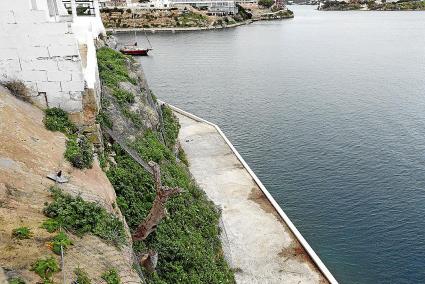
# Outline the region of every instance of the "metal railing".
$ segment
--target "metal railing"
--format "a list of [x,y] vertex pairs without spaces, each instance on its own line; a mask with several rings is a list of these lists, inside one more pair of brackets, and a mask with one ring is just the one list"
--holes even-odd
[[[94,0],[75,0],[77,15],[75,16],[96,16],[95,6],[94,4]],[[62,0],[63,3],[69,14],[72,15],[72,5],[71,0]]]

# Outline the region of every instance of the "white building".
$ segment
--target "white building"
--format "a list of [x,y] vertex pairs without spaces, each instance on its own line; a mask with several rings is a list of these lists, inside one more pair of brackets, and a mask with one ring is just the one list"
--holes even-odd
[[87,119],[94,119],[94,117],[83,117],[84,104],[91,104],[91,108],[99,107],[100,97],[100,90],[94,41],[100,35],[106,32],[100,18],[98,0],[63,0],[0,0],[0,80],[20,79],[31,89],[36,101],[47,107],[59,107],[73,114],[75,122],[88,123]]
[[180,5],[189,5],[200,8],[206,8],[209,14],[218,15],[232,15],[237,13],[238,11],[236,6],[236,2],[233,0],[171,0],[171,7],[177,7]]
[[[151,0],[148,2],[140,2],[137,0],[122,0],[120,7],[138,8],[145,9],[168,9],[175,8],[187,5],[207,9],[210,14],[219,15],[225,15],[234,14],[238,13],[236,5],[237,1],[233,0]],[[99,0],[102,1],[101,6],[113,6],[111,1],[105,0]],[[241,0],[244,1],[248,1],[245,3],[252,3],[258,0]]]

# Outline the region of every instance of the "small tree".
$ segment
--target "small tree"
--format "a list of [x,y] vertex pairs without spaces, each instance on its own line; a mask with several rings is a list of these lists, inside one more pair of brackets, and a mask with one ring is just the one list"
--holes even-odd
[[133,235],[133,241],[141,240],[145,240],[151,232],[155,231],[155,230],[160,221],[164,218],[166,214],[166,210],[165,206],[166,202],[171,196],[182,192],[182,189],[177,187],[171,188],[167,186],[163,186],[161,182],[161,175],[160,168],[158,164],[150,160],[149,164],[153,170],[155,185],[156,192],[156,196],[151,209],[146,219],[140,224],[136,230]]
[[274,3],[274,0],[259,0],[258,3],[258,5],[262,6],[266,8],[269,8],[274,5],[275,1]]

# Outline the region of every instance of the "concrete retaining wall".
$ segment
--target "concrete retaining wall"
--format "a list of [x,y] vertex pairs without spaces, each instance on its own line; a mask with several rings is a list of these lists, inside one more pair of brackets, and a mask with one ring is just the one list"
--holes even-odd
[[34,94],[41,103],[50,107],[60,107],[69,112],[79,112],[83,109],[82,98],[85,88],[84,76],[77,42],[68,23],[64,22],[49,22],[50,18],[46,15],[46,11],[33,9],[29,0],[1,0],[0,5],[0,59],[0,80],[15,79],[23,80],[32,90]]
[[173,110],[181,114],[197,121],[205,123],[210,125],[214,127],[220,135],[225,141],[232,151],[236,156],[259,187],[281,217],[312,259],[324,276],[329,282],[333,284],[337,284],[337,281],[328,269],[294,225],[265,187],[249,166],[235,148],[218,126],[212,123],[171,105],[169,105]]

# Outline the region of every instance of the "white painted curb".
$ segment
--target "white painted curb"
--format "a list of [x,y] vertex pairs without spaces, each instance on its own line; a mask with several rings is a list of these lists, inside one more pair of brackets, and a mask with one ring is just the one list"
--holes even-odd
[[270,202],[279,214],[295,236],[313,260],[326,279],[332,284],[338,284],[337,280],[334,277],[308,243],[297,229],[290,219],[284,212],[279,205],[265,187],[249,166],[235,148],[225,135],[217,125],[210,122],[195,115],[178,108],[174,106],[158,100],[160,104],[165,104],[175,111],[194,120],[208,124],[214,127],[222,137],[254,180]]

